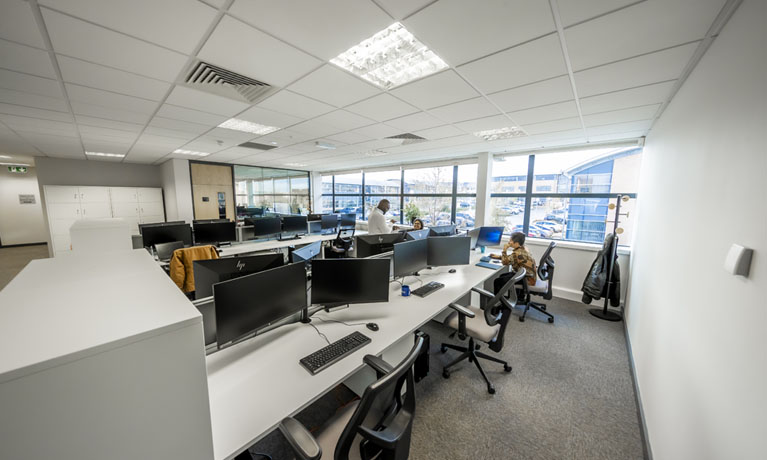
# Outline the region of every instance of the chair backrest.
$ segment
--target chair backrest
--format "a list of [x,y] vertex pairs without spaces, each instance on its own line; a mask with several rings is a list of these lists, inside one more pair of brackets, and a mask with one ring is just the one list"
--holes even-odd
[[[366,388],[354,413],[341,434],[334,453],[334,460],[348,460],[357,436],[361,436],[359,459],[397,460],[408,459],[411,431],[415,410],[415,395],[413,367],[414,362],[419,355],[424,344],[424,337],[417,337],[414,346],[405,358],[397,366]],[[406,392],[403,397],[402,390],[406,383]]]
[[155,244],[155,251],[159,260],[165,261],[170,260],[175,250],[178,249],[184,248],[184,244],[183,241],[172,241],[174,242],[163,243],[159,243]]
[[548,281],[548,285],[546,293],[542,295],[547,300],[553,297],[552,289],[553,281],[553,276],[555,267],[555,263],[551,255],[553,250],[556,246],[556,242],[552,241],[542,256],[538,266],[537,273],[540,280]]
[[[503,348],[505,332],[512,310],[517,302],[517,292],[515,287],[518,283],[525,284],[526,268],[521,268],[512,276],[486,305],[483,309],[487,324],[491,326],[498,324],[500,325],[500,329],[494,341],[487,345],[491,350],[498,352]],[[508,292],[509,298],[505,297]]]

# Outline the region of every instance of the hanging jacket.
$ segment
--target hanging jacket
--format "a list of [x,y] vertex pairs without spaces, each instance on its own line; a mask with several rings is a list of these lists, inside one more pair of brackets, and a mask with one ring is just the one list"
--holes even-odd
[[171,278],[174,282],[183,292],[187,293],[195,291],[193,271],[193,262],[196,260],[206,260],[219,258],[218,254],[215,247],[211,245],[199,246],[179,249],[175,250],[170,261],[169,269]]
[[[608,234],[605,238],[602,249],[598,253],[587,274],[582,287],[583,294],[582,299],[583,303],[590,304],[592,300],[598,300],[607,296],[610,300],[610,305],[617,308],[620,304],[620,273],[617,252],[614,247],[617,243],[617,238],[612,234]],[[607,293],[608,286],[607,275],[609,261],[611,254],[615,254],[611,281],[610,292]]]

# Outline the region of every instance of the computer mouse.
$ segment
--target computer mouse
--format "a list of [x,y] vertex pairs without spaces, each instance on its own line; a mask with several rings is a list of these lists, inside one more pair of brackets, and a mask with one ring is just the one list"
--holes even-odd
[[491,263],[500,264],[501,262],[502,261],[495,259],[491,261],[493,262]]
[[450,268],[449,273],[456,273],[456,269],[451,269]]
[[378,331],[379,329],[379,325],[378,327],[377,323],[374,323],[370,322],[372,323],[367,323],[366,326],[369,330],[374,331]]

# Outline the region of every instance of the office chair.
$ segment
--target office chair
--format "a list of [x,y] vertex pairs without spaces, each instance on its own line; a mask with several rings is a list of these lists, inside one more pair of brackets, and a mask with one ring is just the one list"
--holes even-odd
[[527,312],[532,308],[548,316],[548,323],[554,323],[554,317],[551,313],[547,312],[545,304],[531,301],[531,295],[541,296],[546,300],[551,300],[553,296],[552,292],[553,276],[555,265],[554,261],[551,257],[551,253],[554,247],[556,247],[556,242],[552,241],[542,256],[537,269],[537,279],[535,285],[530,285],[524,280],[521,284],[522,296],[525,309],[519,319],[520,322],[524,322]]
[[[321,429],[316,437],[291,416],[284,419],[278,426],[299,459],[304,460],[330,459],[339,460],[359,459],[364,460],[403,460],[408,459],[412,424],[415,410],[415,399],[413,365],[420,353],[424,343],[424,337],[416,337],[415,344],[404,360],[393,368],[382,359],[372,355],[366,355],[362,361],[376,371],[377,380],[366,388],[360,400],[348,404]],[[401,393],[406,382],[406,394]]]
[[342,233],[347,230],[339,227],[338,233],[336,239],[331,242],[329,246],[330,252],[329,256],[332,258],[349,258],[353,248],[354,234],[356,229],[351,229],[351,236],[343,237]]
[[174,242],[162,243],[158,243],[154,245],[155,252],[157,256],[160,261],[169,261],[171,258],[175,250],[178,249],[184,248],[184,244],[183,241],[172,241]]
[[450,348],[463,353],[443,368],[443,378],[449,378],[451,367],[466,359],[475,364],[487,385],[488,393],[495,394],[495,388],[487,377],[480,363],[479,358],[503,364],[505,372],[511,372],[512,368],[507,362],[478,351],[481,347],[476,344],[475,340],[487,343],[490,349],[495,352],[499,352],[503,347],[504,336],[509,317],[517,301],[517,297],[514,285],[524,278],[526,273],[525,268],[520,268],[495,295],[485,290],[476,287],[471,290],[477,292],[484,301],[482,307],[470,306],[466,307],[453,303],[448,305],[456,311],[452,313],[445,319],[444,324],[457,330],[459,339],[464,340],[468,335],[469,341],[467,348],[445,343],[440,346],[443,354]]

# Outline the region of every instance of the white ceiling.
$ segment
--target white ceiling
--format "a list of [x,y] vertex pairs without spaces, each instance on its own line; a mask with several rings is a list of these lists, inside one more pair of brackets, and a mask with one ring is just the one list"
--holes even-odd
[[[171,152],[179,148],[212,153],[206,160],[314,170],[333,170],[466,156],[480,152],[505,152],[632,139],[646,135],[689,65],[727,0],[549,0],[484,0],[478,3],[461,0],[358,0],[254,2],[247,0],[132,0],[4,0],[0,6],[0,154],[86,159],[84,149],[126,154],[125,162],[158,164],[172,157],[189,158]],[[329,63],[330,59],[398,20],[450,66],[444,71],[385,91]],[[196,58],[272,85],[277,90],[255,105],[178,85]],[[265,136],[255,136],[216,127],[231,116],[282,129]],[[471,133],[509,126],[521,126],[527,136],[488,142]],[[428,141],[405,145],[384,138],[406,132],[415,133]],[[279,146],[264,152],[237,146],[246,140]],[[317,149],[317,140],[336,145],[334,150]]]

